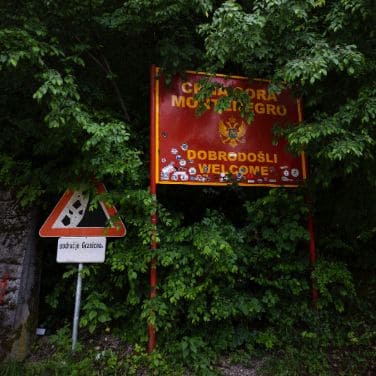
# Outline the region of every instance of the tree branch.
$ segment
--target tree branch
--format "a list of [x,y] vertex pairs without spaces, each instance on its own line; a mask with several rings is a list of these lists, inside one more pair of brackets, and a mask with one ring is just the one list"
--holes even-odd
[[130,121],[130,117],[124,100],[120,90],[114,78],[114,74],[109,63],[107,59],[103,54],[104,53],[100,53],[100,56],[101,60],[99,59],[93,54],[89,51],[87,51],[88,56],[97,64],[106,75],[106,76],[110,81],[113,88],[116,94],[116,96],[120,106],[123,113],[124,120],[129,123]]
[[127,122],[130,122],[130,118],[123,98],[120,90],[114,78],[113,79],[114,75],[108,61],[106,57],[101,53],[101,56],[109,75],[110,75],[110,81],[116,93],[120,106],[122,109],[124,117]]

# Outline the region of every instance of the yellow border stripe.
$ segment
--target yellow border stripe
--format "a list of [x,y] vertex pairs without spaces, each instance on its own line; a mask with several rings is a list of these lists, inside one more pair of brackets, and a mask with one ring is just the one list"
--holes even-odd
[[[160,82],[157,76],[160,72],[160,68],[156,66],[155,73],[155,114],[156,139],[155,142],[155,159],[156,163],[155,174],[156,174],[155,178],[156,184],[175,185],[185,185],[208,186],[228,186],[228,184],[211,182],[206,183],[186,182],[174,182],[160,181],[160,174],[159,141],[160,109],[159,86]],[[209,78],[211,77],[215,77],[231,79],[238,79],[252,81],[271,82],[270,80],[257,78],[250,78],[242,76],[219,74],[213,74],[205,72],[187,70],[186,73],[191,74],[203,75]],[[300,185],[264,184],[248,184],[240,183],[237,185],[248,187],[297,187]],[[305,153],[301,151],[301,162],[303,179],[307,179],[306,162]],[[301,105],[301,98],[297,99],[298,121],[300,124],[303,120]]]
[[[233,184],[222,183],[210,182],[204,183],[206,182],[195,183],[197,182],[184,182],[178,181],[174,182],[166,181],[160,181],[159,184],[170,185],[180,185],[201,186],[218,186],[227,187],[232,185]],[[299,187],[299,184],[294,185],[290,184],[283,185],[281,184],[253,184],[237,183],[233,183],[236,185],[246,187],[279,187],[294,188]]]
[[230,75],[221,74],[215,73],[216,74],[198,71],[195,71],[187,70],[186,73],[192,74],[203,75],[209,77],[207,78],[216,77],[228,79],[238,79],[250,81],[254,81],[271,82],[271,80],[258,78],[249,78],[244,76]]
[[157,77],[158,74],[160,70],[161,69],[157,67],[155,71],[155,103],[155,125],[156,129],[155,136],[156,137],[155,144],[155,161],[156,165],[155,172],[156,176],[155,177],[156,184],[160,183],[159,182],[160,171],[159,170],[160,165],[159,150],[159,114],[160,110],[159,105],[160,105],[159,100],[159,77]]

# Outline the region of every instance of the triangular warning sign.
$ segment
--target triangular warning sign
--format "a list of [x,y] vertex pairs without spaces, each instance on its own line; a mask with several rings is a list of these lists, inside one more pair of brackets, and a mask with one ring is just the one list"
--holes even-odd
[[[79,191],[73,191],[68,189],[61,198],[39,231],[40,237],[87,237],[94,236],[117,237],[123,237],[126,233],[126,229],[122,221],[117,216],[117,211],[113,206],[109,206],[101,202],[97,209],[91,211],[87,210],[89,198]],[[96,187],[99,194],[107,191],[103,183],[99,183]]]

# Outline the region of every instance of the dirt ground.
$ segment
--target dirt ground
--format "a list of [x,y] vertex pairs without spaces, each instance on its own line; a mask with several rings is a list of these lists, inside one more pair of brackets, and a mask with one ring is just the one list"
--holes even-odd
[[[99,336],[82,338],[81,340],[88,344],[91,347],[99,351],[111,350],[117,353],[120,358],[130,354],[133,352],[132,346],[111,335],[101,335]],[[257,376],[257,371],[262,367],[262,361],[258,360],[246,365],[238,364],[232,364],[229,359],[223,358],[216,367],[224,376]],[[48,336],[44,336],[42,337],[38,337],[33,350],[29,357],[27,358],[27,362],[35,362],[42,361],[51,357],[56,352],[56,346],[49,341]]]

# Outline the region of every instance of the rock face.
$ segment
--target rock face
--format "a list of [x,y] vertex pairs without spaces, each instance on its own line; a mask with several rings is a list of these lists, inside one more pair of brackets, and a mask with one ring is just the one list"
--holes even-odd
[[37,323],[37,318],[40,272],[40,264],[36,246],[36,211],[22,210],[10,192],[0,190],[0,362],[7,358],[14,358],[21,361],[26,355],[34,337]]

